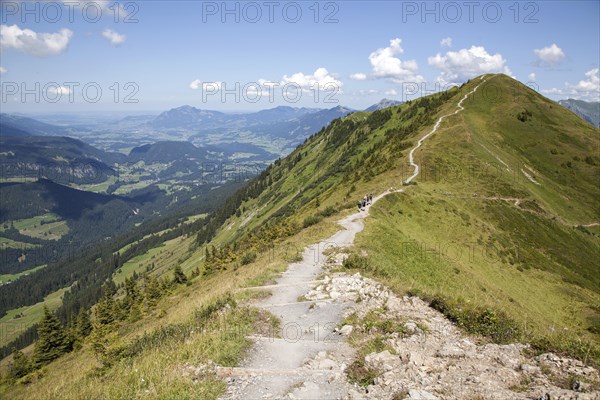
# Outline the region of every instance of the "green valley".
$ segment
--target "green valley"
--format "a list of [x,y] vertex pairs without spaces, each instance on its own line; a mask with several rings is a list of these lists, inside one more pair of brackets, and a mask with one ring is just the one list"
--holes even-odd
[[[93,307],[94,325],[90,338],[82,339],[82,347],[54,361],[51,368],[29,374],[28,386],[2,387],[2,394],[16,397],[46,393],[49,398],[75,398],[86,396],[173,398],[188,397],[217,398],[226,387],[210,374],[191,382],[181,370],[191,363],[214,362],[224,367],[237,365],[250,346],[246,336],[261,330],[260,325],[273,320],[247,302],[255,297],[238,289],[268,284],[302,253],[305,246],[328,237],[337,230],[335,221],[356,211],[356,203],[365,193],[377,195],[394,190],[374,204],[344,268],[380,280],[400,295],[419,296],[468,333],[496,343],[531,342],[533,352],[552,351],[596,366],[600,361],[600,292],[597,261],[600,249],[600,239],[593,225],[600,220],[598,177],[600,173],[597,143],[600,131],[506,75],[484,75],[451,90],[372,112],[356,112],[337,120],[310,137],[288,156],[273,163],[208,216],[191,219],[193,229],[177,237],[166,236],[160,243],[114,265],[111,282],[103,287],[104,297]],[[415,152],[415,161],[422,169],[412,183],[404,183],[413,172],[407,154],[444,114],[438,129]],[[97,320],[108,303],[114,308],[114,321],[102,323]],[[459,100],[479,85],[477,92],[463,102],[464,111],[454,114]],[[103,379],[111,380],[110,391],[100,387]],[[492,100],[485,95],[492,91],[498,95]],[[222,327],[235,327],[236,335]],[[118,253],[123,257],[130,245]],[[269,296],[264,290],[255,296]]]

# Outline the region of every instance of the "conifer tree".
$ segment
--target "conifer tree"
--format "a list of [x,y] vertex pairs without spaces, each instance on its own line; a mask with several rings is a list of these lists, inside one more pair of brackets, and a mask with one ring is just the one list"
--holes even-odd
[[31,365],[29,360],[21,350],[14,349],[12,355],[13,356],[12,361],[9,366],[9,374],[13,379],[17,379],[22,377],[26,375],[31,369]]
[[141,295],[135,279],[133,278],[126,278],[125,283],[125,290],[126,294],[123,303],[123,307],[125,310],[129,310],[141,300]]
[[57,358],[61,355],[71,350],[71,343],[64,329],[55,314],[51,312],[45,305],[44,308],[44,316],[38,327],[38,339],[35,344],[33,357],[33,361],[36,366],[42,366]]
[[81,340],[88,336],[91,332],[92,328],[90,317],[87,311],[82,307],[79,312],[78,317],[77,315],[76,333],[79,339]]
[[149,307],[152,307],[156,305],[157,301],[161,296],[161,292],[160,285],[158,279],[154,276],[150,276],[147,280],[145,288],[145,297]]
[[111,323],[115,320],[115,304],[113,296],[114,292],[112,286],[106,283],[102,287],[103,295],[96,305],[95,310],[95,319],[97,324],[103,325],[107,325]]
[[177,265],[174,270],[174,273],[173,282],[177,284],[185,284],[188,280],[185,274],[184,274],[180,265]]

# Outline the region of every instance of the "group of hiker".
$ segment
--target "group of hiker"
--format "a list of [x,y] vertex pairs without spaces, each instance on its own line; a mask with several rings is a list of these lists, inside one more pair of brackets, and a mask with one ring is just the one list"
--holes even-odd
[[357,204],[359,211],[364,211],[366,206],[372,204],[373,198],[372,194],[366,194],[363,198],[363,199],[358,201]]

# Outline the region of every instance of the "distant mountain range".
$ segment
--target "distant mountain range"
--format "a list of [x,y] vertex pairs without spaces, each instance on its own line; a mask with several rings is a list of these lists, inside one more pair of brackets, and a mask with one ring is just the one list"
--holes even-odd
[[[220,153],[243,155],[246,161],[270,162],[288,152],[311,135],[330,123],[334,119],[345,116],[355,110],[340,106],[328,109],[282,106],[251,113],[228,114],[218,111],[200,109],[187,105],[163,112],[157,116],[148,115],[128,116],[112,122],[101,122],[97,124],[68,127],[58,126],[21,116],[2,114],[0,120],[0,135],[8,137],[41,136],[73,136],[97,147],[123,152],[129,151],[134,147],[146,146],[148,142],[193,141],[196,147],[217,146]],[[233,151],[227,149],[228,142],[239,150]],[[239,151],[240,146],[245,146],[244,151]],[[191,147],[187,149],[196,152]]]
[[99,183],[115,173],[112,167],[115,163],[125,162],[127,157],[122,154],[103,151],[76,139],[60,136],[36,136],[25,135],[21,136],[0,136],[0,162],[3,167],[2,178],[47,178],[60,183]]
[[187,105],[171,109],[160,114],[148,124],[154,128],[173,129],[188,129],[195,130],[218,129],[235,127],[237,128],[293,120],[309,114],[313,114],[324,111],[323,109],[313,108],[300,108],[285,106],[281,106],[252,113],[227,114],[222,112],[209,110],[200,109]]
[[394,106],[401,105],[403,102],[395,100],[392,100],[384,98],[380,102],[369,107],[364,110],[364,111],[371,112],[375,111]]
[[580,100],[570,99],[565,100],[560,100],[559,104],[568,109],[572,111],[579,116],[596,127],[600,127],[600,102],[588,102]]
[[248,128],[248,130],[258,136],[268,136],[274,138],[283,138],[290,139],[294,142],[293,146],[300,143],[309,136],[326,126],[335,119],[343,117],[355,111],[342,105],[337,107],[310,112],[288,120],[265,123]]
[[176,129],[179,128],[193,129],[203,125],[204,124],[211,126],[221,124],[229,119],[226,114],[218,111],[214,111],[198,109],[188,105],[171,109],[160,114],[148,124],[156,128]]
[[69,136],[70,134],[68,129],[58,126],[42,122],[35,119],[4,113],[0,113],[0,136],[27,136],[31,135],[46,136]]

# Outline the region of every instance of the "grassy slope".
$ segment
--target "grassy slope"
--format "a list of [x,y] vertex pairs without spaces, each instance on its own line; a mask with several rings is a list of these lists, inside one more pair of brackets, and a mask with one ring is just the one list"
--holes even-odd
[[[24,331],[31,326],[36,323],[42,318],[44,305],[53,310],[57,309],[62,303],[62,297],[68,288],[64,288],[56,291],[45,297],[44,301],[35,304],[31,306],[26,306],[8,311],[7,314],[0,319],[0,345],[3,346],[15,339]],[[16,315],[21,315],[21,317],[15,318]]]
[[[532,335],[556,336],[560,332],[597,341],[599,336],[590,334],[587,328],[599,326],[600,296],[598,265],[600,242],[597,234],[571,226],[600,221],[597,199],[600,195],[598,166],[584,162],[586,157],[598,154],[599,131],[552,102],[528,90],[506,76],[496,75],[488,78],[474,97],[464,103],[465,111],[445,121],[439,131],[427,141],[417,155],[425,167],[423,176],[417,178],[418,186],[385,199],[375,207],[372,219],[358,241],[396,288],[401,290],[418,289],[428,295],[440,294],[503,310],[512,318],[526,325],[525,330]],[[521,122],[516,117],[525,108],[533,114],[529,121]],[[520,170],[528,167],[535,171],[535,185]],[[486,93],[500,93],[493,102]],[[523,199],[517,206],[511,198]],[[515,87],[520,96],[515,99]]]
[[[600,246],[596,227],[580,228],[575,226],[600,221],[598,150],[599,131],[556,104],[504,75],[489,76],[473,97],[464,102],[465,111],[445,120],[440,129],[415,153],[423,169],[417,185],[406,188],[405,193],[391,196],[377,205],[364,233],[359,235],[358,242],[371,256],[373,263],[398,290],[419,289],[426,295],[441,294],[450,298],[505,311],[513,319],[523,324],[527,337],[549,336],[552,341],[559,333],[575,338],[599,341],[588,329],[599,329],[600,309],[598,262]],[[360,132],[356,132],[336,148],[328,148],[326,131],[287,158],[295,158],[299,151],[308,155],[289,170],[284,163],[272,172],[275,177],[280,171],[287,178],[277,181],[256,200],[247,203],[245,214],[226,223],[218,238],[224,242],[266,222],[269,217],[287,205],[294,205],[292,218],[299,222],[316,211],[315,197],[319,197],[321,207],[351,203],[365,192],[379,193],[391,186],[398,186],[413,170],[406,166],[408,150],[398,154],[388,143],[371,163],[387,164],[386,158],[394,159],[394,166],[372,179],[364,179],[363,168],[359,180],[341,173],[319,181],[320,176],[327,175],[328,166],[339,164],[341,154]],[[357,147],[352,160],[360,159],[375,144],[384,139],[384,131],[402,125],[399,120],[407,105],[392,108],[395,114],[382,128],[368,133],[368,141]],[[439,111],[435,117],[455,111],[457,101],[481,81],[477,79],[463,86]],[[429,123],[408,139],[414,142],[432,129]],[[522,123],[516,116],[527,109],[533,115]],[[367,114],[357,112],[347,119],[362,120]],[[352,186],[357,189],[349,198],[345,197]],[[533,183],[523,172],[527,172],[538,184]],[[306,198],[304,207],[298,199]],[[251,214],[251,220],[241,226]],[[591,164],[585,161],[591,155]]]
[[[503,101],[494,105],[484,98],[465,102],[466,111],[446,120],[439,131],[427,141],[417,155],[426,161],[423,175],[403,193],[386,197],[373,208],[364,232],[358,235],[358,245],[368,252],[373,269],[368,271],[399,291],[419,289],[426,295],[440,294],[469,303],[492,306],[504,310],[517,321],[526,322],[533,333],[546,333],[549,327],[567,327],[570,332],[591,336],[586,330],[600,311],[589,306],[600,303],[592,256],[598,249],[598,237],[567,225],[597,220],[597,167],[573,160],[593,153],[599,132],[570,119],[572,114],[534,94],[531,106]],[[190,287],[181,287],[158,305],[166,314],[159,319],[156,312],[121,328],[121,339],[124,343],[144,333],[189,320],[195,309],[214,298],[242,287],[262,284],[284,269],[290,252],[328,236],[338,229],[333,221],[353,210],[354,203],[366,193],[378,194],[393,186],[398,187],[410,171],[406,166],[408,150],[386,138],[385,131],[413,123],[426,111],[420,106],[415,117],[405,120],[403,116],[415,103],[392,107],[392,118],[374,131],[364,124],[369,113],[354,113],[341,121],[353,120],[359,125],[345,133],[340,121],[312,138],[269,171],[271,185],[256,198],[245,201],[238,216],[232,216],[217,233],[212,243],[217,246],[237,240],[281,215],[298,224],[328,206],[337,206],[340,212],[288,238],[276,241],[274,251],[259,254],[256,261],[246,266],[196,278]],[[103,378],[91,373],[97,364],[88,348],[59,359],[47,369],[46,376],[26,389],[22,386],[0,388],[0,393],[15,398],[44,394],[60,398],[97,397],[118,398],[215,397],[223,387],[215,382],[201,380],[198,386],[172,372],[186,362],[196,364],[209,358],[235,364],[248,344],[240,337],[224,337],[222,331],[212,331],[196,335],[183,345],[168,341],[106,371]],[[143,269],[154,255],[155,274],[169,276],[178,262],[187,272],[202,264],[204,249],[192,247],[193,237],[174,239],[136,263]],[[414,142],[430,130],[438,116],[455,110],[455,103],[478,82],[474,81],[452,91],[452,97],[433,114],[421,119],[422,126],[405,140]],[[500,165],[497,156],[515,173],[470,175],[468,180],[430,173],[446,165],[454,170],[479,170]],[[488,85],[494,83],[505,89],[516,83],[501,76],[488,76]],[[519,170],[525,163],[542,185],[532,184]],[[532,120],[522,123],[515,118],[525,107],[533,113]],[[513,200],[493,200],[494,196],[525,199],[516,207]],[[556,148],[555,162],[544,153]],[[421,246],[418,252],[404,244]],[[571,167],[559,167],[571,159]],[[101,382],[111,382],[110,390]],[[535,141],[527,135],[540,135]],[[139,384],[143,375],[147,384]]]
[[[38,270],[46,267],[46,265],[42,265],[31,269],[27,270],[14,274],[0,274],[0,284],[6,284],[7,282],[11,282],[16,280],[23,276],[27,275],[34,272]],[[3,238],[0,238],[0,243],[2,243],[1,239]]]
[[[66,221],[60,219],[58,215],[50,213],[26,219],[13,221],[14,226],[21,234],[36,238],[48,240],[58,240],[69,231]],[[0,227],[0,232],[4,231],[4,227]]]
[[[81,350],[58,359],[33,378],[34,383],[27,385],[0,385],[0,398],[31,398],[64,399],[95,398],[121,399],[127,398],[162,399],[166,398],[215,399],[225,390],[223,382],[202,378],[196,383],[181,374],[186,364],[196,365],[212,360],[222,365],[236,365],[250,344],[245,335],[254,331],[257,318],[257,312],[240,305],[236,309],[210,324],[206,329],[193,332],[184,342],[168,339],[162,340],[158,346],[151,346],[126,362],[119,363],[102,372],[97,369],[99,365],[88,344]],[[285,270],[287,251],[291,246],[305,246],[317,239],[328,236],[336,229],[330,219],[317,226],[311,227],[276,245],[273,251],[260,254],[255,262],[235,270],[231,269],[205,277],[196,277],[190,286],[181,286],[159,302],[157,309],[137,322],[124,324],[119,331],[120,343],[130,343],[143,334],[189,322],[195,311],[217,298],[234,291],[238,288],[261,285],[270,280],[276,274]],[[165,257],[155,257],[156,275],[170,276],[176,261],[166,256],[172,252],[183,256],[188,249],[192,239],[182,239],[170,241],[160,250]],[[191,259],[199,257],[204,249],[199,249],[189,254]],[[247,293],[240,292],[236,297],[241,301]],[[9,360],[4,360],[0,365],[7,365]]]

